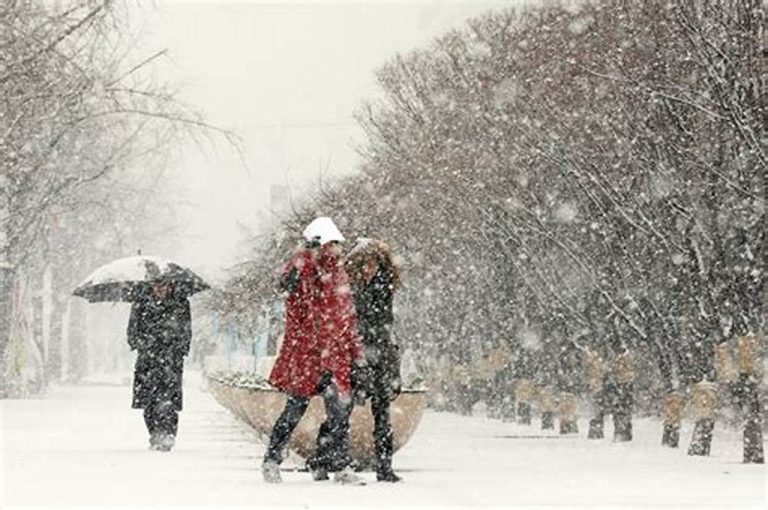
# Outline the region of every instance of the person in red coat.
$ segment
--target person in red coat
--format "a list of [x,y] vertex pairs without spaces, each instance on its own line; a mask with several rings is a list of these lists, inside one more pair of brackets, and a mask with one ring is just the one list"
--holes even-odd
[[348,452],[349,436],[349,410],[352,403],[351,371],[355,364],[364,364],[363,347],[357,331],[357,322],[348,279],[341,262],[341,248],[339,244],[344,238],[329,218],[317,218],[303,232],[309,244],[291,259],[283,271],[281,285],[288,294],[286,301],[286,325],[283,343],[269,378],[270,383],[288,395],[284,410],[274,425],[262,467],[265,482],[280,483],[279,465],[291,434],[305,412],[312,396],[321,395],[325,402],[326,421],[321,428],[316,451],[312,459],[316,469],[311,465],[316,480],[328,479],[327,471],[336,471],[335,479],[341,483],[365,483],[349,469],[351,459]]
[[310,397],[315,394],[320,375],[320,366],[314,355],[318,350],[317,337],[314,332],[314,319],[312,315],[317,300],[319,277],[316,255],[317,249],[309,244],[294,255],[283,270],[280,284],[281,290],[288,293],[285,305],[286,317],[283,343],[270,375],[269,382],[275,387],[288,394],[303,397]]

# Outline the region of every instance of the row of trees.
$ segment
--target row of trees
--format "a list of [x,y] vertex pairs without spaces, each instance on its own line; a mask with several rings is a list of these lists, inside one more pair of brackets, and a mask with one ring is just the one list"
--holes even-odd
[[204,126],[198,115],[179,104],[171,90],[155,81],[149,70],[163,53],[139,58],[133,53],[125,6],[106,0],[89,0],[50,2],[38,0],[9,0],[0,4],[0,396],[40,390],[48,379],[58,379],[69,360],[61,360],[62,352],[73,360],[85,361],[82,322],[83,304],[69,300],[73,288],[94,266],[116,257],[134,253],[136,248],[173,232],[173,214],[160,199],[165,188],[163,171],[173,143],[191,127]]
[[[745,461],[762,462],[761,413],[758,397],[765,319],[766,206],[765,7],[759,0],[715,0],[665,1],[591,0],[574,7],[551,2],[540,8],[492,12],[441,38],[428,47],[393,59],[377,73],[385,98],[362,107],[357,117],[367,134],[360,175],[325,187],[278,228],[258,239],[254,262],[241,267],[215,305],[249,327],[258,304],[274,298],[273,276],[304,224],[317,214],[331,215],[347,234],[380,237],[392,242],[405,258],[406,286],[397,299],[398,337],[419,351],[435,387],[456,385],[462,368],[477,366],[499,349],[508,351],[508,386],[497,380],[492,387],[512,393],[521,379],[561,392],[560,401],[570,408],[577,394],[594,400],[596,428],[606,410],[624,416],[637,404],[660,413],[666,401],[666,443],[676,447],[680,401],[690,395],[697,426],[690,453],[708,454],[717,407],[714,385],[717,381],[749,409],[745,432]],[[608,385],[615,396],[603,398]]]

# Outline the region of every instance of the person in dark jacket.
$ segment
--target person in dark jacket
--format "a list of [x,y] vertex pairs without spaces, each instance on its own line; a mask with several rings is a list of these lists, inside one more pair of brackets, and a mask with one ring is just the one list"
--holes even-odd
[[127,333],[129,346],[137,352],[134,376],[132,408],[143,409],[145,423],[150,436],[150,450],[168,451],[174,446],[178,425],[178,412],[182,410],[182,382],[184,357],[189,353],[192,333],[190,305],[186,296],[175,295],[173,282],[158,280],[153,283],[151,292],[132,306]]
[[377,481],[397,482],[402,479],[392,470],[393,440],[390,418],[390,402],[398,396],[401,390],[400,363],[399,349],[392,339],[394,291],[400,286],[400,270],[388,245],[380,240],[360,239],[346,258],[345,265],[350,278],[358,321],[358,329],[363,341],[368,375],[363,379],[368,382],[365,392],[370,396],[374,422],[374,438]]

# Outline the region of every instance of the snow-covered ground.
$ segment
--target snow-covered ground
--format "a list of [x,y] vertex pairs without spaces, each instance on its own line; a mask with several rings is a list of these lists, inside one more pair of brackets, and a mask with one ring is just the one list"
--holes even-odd
[[[102,385],[53,388],[44,399],[0,401],[0,441],[2,456],[0,475],[0,507],[23,505],[203,505],[378,506],[407,505],[473,506],[504,505],[575,507],[682,507],[699,508],[766,507],[766,466],[740,464],[741,450],[737,432],[717,429],[711,458],[689,458],[684,450],[661,449],[659,423],[650,419],[636,422],[636,440],[630,444],[585,440],[585,422],[579,437],[539,437],[538,423],[530,427],[477,417],[463,417],[447,413],[427,413],[411,441],[395,457],[395,466],[406,482],[394,485],[375,482],[374,474],[364,473],[370,482],[366,487],[339,486],[329,482],[312,482],[307,472],[285,471],[283,485],[265,485],[258,469],[265,447],[212,399],[196,374],[188,374],[177,446],[171,453],[148,452],[141,413],[130,409],[130,386]],[[684,429],[682,444],[690,439],[690,426]]]

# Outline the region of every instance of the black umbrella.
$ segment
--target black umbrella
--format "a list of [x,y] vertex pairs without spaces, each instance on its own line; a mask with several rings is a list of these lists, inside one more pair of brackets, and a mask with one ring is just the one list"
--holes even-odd
[[136,301],[149,294],[152,284],[160,281],[172,284],[174,295],[186,297],[211,287],[190,269],[170,260],[158,257],[140,255],[116,260],[99,268],[92,273],[74,290],[73,294],[86,299],[91,303],[96,302]]

